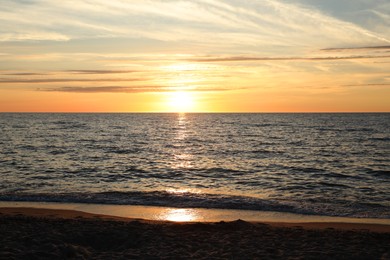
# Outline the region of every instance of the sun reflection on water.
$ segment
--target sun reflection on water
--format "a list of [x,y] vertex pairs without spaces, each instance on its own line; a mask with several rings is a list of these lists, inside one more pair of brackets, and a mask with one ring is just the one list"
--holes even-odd
[[179,222],[200,221],[200,217],[196,210],[192,209],[168,209],[165,211],[163,211],[160,217],[161,220],[164,220],[178,222]]
[[175,131],[175,135],[173,141],[177,148],[173,152],[173,158],[174,156],[173,164],[173,168],[178,169],[187,169],[193,167],[192,162],[193,164],[193,156],[191,152],[191,149],[188,144],[187,139],[189,134],[190,128],[188,119],[186,113],[178,113],[177,118],[177,123]]
[[[186,139],[188,138],[188,124],[189,122],[186,113],[178,113],[177,121],[177,125],[173,141],[178,148],[174,150],[173,159],[173,168],[191,168],[192,166],[193,155],[191,153],[186,143]],[[169,221],[179,222],[200,221],[201,218],[197,210],[193,209],[167,209],[160,213],[159,219]],[[180,196],[188,196],[185,194],[194,193],[199,193],[201,192],[192,189],[180,188],[173,188],[165,190],[166,192]]]
[[173,194],[180,194],[193,193],[197,194],[202,193],[199,190],[183,188],[184,189],[179,188],[181,189],[170,188],[172,189],[167,189],[166,192]]

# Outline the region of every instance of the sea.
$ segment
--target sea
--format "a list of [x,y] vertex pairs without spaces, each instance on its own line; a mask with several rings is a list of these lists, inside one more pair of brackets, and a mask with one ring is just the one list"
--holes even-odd
[[47,202],[159,206],[179,208],[196,208],[286,212],[308,215],[390,219],[390,113],[269,113],[114,113],[0,113],[0,201],[29,202]]

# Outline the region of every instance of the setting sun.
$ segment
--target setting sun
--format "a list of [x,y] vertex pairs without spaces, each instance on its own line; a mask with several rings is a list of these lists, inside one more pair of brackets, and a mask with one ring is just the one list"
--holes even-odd
[[55,0],[0,0],[0,231],[0,258],[80,258],[249,259],[327,258],[345,259],[390,259],[390,138],[390,0],[108,0],[59,1]]
[[195,102],[194,104],[194,99],[193,95],[189,92],[182,91],[179,91],[175,92],[169,93],[167,104],[171,112],[189,112],[194,110]]

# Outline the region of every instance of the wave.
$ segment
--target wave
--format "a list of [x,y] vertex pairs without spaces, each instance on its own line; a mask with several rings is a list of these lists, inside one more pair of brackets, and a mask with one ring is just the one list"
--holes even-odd
[[209,208],[264,211],[271,211],[311,215],[369,218],[390,218],[390,207],[373,203],[364,203],[341,201],[327,201],[326,199],[320,200],[294,201],[271,199],[265,199],[243,196],[236,196],[216,194],[211,194],[184,192],[152,191],[145,192],[137,191],[130,192],[108,191],[107,192],[87,193],[78,192],[74,193],[0,193],[0,201],[19,201],[42,202],[77,203],[99,204],[161,206],[183,208]]

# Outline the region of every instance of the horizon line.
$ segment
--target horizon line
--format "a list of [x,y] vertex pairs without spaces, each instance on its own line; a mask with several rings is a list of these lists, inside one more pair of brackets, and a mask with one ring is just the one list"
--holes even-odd
[[142,112],[138,111],[132,112],[131,111],[127,112],[90,112],[92,111],[86,112],[68,112],[64,111],[64,112],[31,111],[32,112],[26,111],[0,111],[0,114],[59,114],[372,114],[379,113],[383,114],[390,113],[390,111],[301,111],[293,112],[283,111],[275,112],[277,111],[271,112],[265,112],[255,111],[251,112],[229,111],[222,111],[214,112],[210,111],[200,112],[178,112],[180,111],[174,112],[175,111],[169,112],[160,112],[156,111]]

